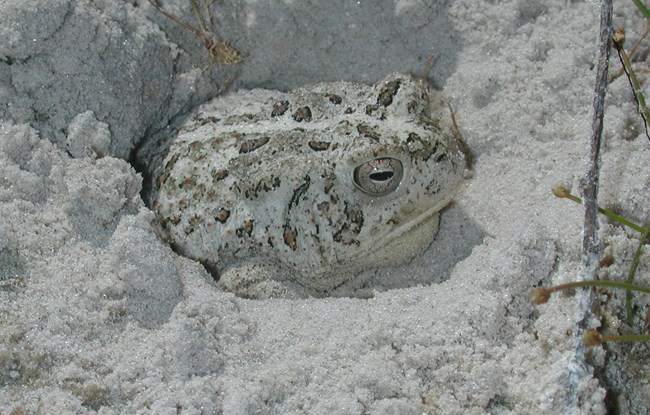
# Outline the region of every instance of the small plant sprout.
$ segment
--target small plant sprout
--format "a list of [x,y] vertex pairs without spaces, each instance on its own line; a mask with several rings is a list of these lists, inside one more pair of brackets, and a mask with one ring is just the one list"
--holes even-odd
[[650,340],[650,335],[604,335],[595,330],[589,330],[584,333],[583,338],[585,345],[589,347],[601,345],[606,342],[625,342],[642,341],[646,341]]
[[[629,52],[628,57],[632,58],[637,51],[642,42],[647,36],[650,32],[650,10],[643,4],[641,0],[631,0],[639,10],[644,17],[648,23],[645,31],[641,37],[637,41]],[[608,80],[609,84],[626,72],[625,65],[623,67],[609,78]],[[617,39],[612,39],[615,41]],[[614,46],[618,48],[615,44]]]
[[[222,38],[215,30],[212,23],[212,16],[209,10],[209,5],[208,0],[201,0],[204,11],[202,12],[195,0],[188,0],[193,13],[197,20],[199,28],[195,27],[159,6],[156,0],[149,0],[147,1],[160,12],[167,17],[193,33],[204,42],[205,47],[211,56],[211,60],[203,70],[207,70],[215,64],[231,65],[235,65],[242,62],[242,57],[239,51],[233,47],[230,43]],[[203,18],[205,14],[208,18]]]
[[591,281],[577,281],[559,285],[548,288],[540,287],[536,287],[531,293],[531,302],[536,305],[544,304],[549,300],[552,293],[563,290],[588,287],[600,287],[621,288],[650,294],[650,287],[646,287],[630,284],[625,282],[604,280],[595,280]]
[[638,110],[644,122],[646,136],[650,139],[650,134],[648,131],[648,123],[650,119],[650,114],[644,98],[640,84],[632,67],[630,59],[624,48],[625,36],[625,30],[619,27],[614,33],[612,41],[613,45],[616,49],[623,68],[630,83],[637,105]]
[[[633,316],[631,301],[633,291],[650,294],[650,288],[633,284],[634,277],[643,245],[650,235],[650,223],[644,227],[634,223],[608,210],[598,207],[598,211],[613,220],[641,233],[642,235],[640,243],[632,262],[626,282],[603,280],[591,280],[572,282],[547,288],[543,287],[537,287],[531,292],[530,299],[533,304],[538,305],[548,302],[552,293],[563,290],[579,288],[600,287],[621,288],[626,290],[626,307],[628,324],[632,326]],[[586,346],[593,346],[612,341],[650,341],[650,335],[604,335],[592,330],[585,332],[583,339]],[[561,185],[555,185],[552,190],[554,195],[559,198],[567,198],[581,205],[583,199],[570,193],[568,189]],[[646,317],[646,327],[650,322],[650,308]]]
[[[611,219],[639,232],[642,233],[646,230],[643,227],[632,222],[610,211],[600,207],[598,207],[598,212],[606,216]],[[566,198],[571,200],[579,204],[582,204],[582,199],[575,195],[571,194],[567,188],[559,184],[553,186],[552,191],[555,197],[560,198]]]
[[[641,43],[647,36],[650,32],[650,23],[646,30],[643,34],[637,41],[627,54],[628,60],[631,60],[636,53]],[[610,83],[612,82],[621,76],[626,72],[626,68],[623,66],[615,73],[609,77],[608,82]]]

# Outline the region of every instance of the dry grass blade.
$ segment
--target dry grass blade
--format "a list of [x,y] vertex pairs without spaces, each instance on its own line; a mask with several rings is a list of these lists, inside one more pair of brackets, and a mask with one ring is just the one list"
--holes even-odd
[[199,28],[195,27],[169,12],[164,9],[153,0],[148,0],[149,3],[165,16],[193,33],[202,40],[211,57],[211,61],[203,70],[205,71],[215,64],[233,65],[241,63],[243,60],[240,52],[227,41],[222,38],[215,30],[212,25],[211,15],[209,11],[208,4],[203,0],[204,12],[209,18],[205,19],[195,0],[189,0],[191,9],[199,24]]

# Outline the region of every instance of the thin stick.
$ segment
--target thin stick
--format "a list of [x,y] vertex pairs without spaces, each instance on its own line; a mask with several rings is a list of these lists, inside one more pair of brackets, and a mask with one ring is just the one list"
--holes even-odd
[[[593,103],[593,114],[586,175],[581,182],[582,193],[584,204],[584,215],[582,249],[582,271],[581,280],[595,279],[599,261],[600,247],[598,238],[597,201],[599,170],[600,161],[599,156],[603,126],[604,109],[612,34],[612,0],[601,0],[600,11],[599,56]],[[576,409],[581,400],[580,385],[582,379],[590,374],[585,359],[586,350],[582,337],[589,324],[592,299],[592,290],[583,290],[576,294],[580,315],[576,325],[573,342],[575,353],[569,366],[569,370],[567,390],[569,391],[569,408]]]
[[598,63],[596,82],[593,103],[592,129],[589,144],[589,150],[587,164],[587,172],[581,183],[584,209],[582,256],[583,268],[582,279],[594,279],[599,260],[600,250],[599,242],[597,233],[598,229],[597,212],[598,214],[597,197],[600,161],[599,156],[603,126],[604,108],[607,83],[607,74],[609,65],[610,47],[612,36],[612,0],[601,0],[600,38],[600,55]]
[[597,217],[597,201],[598,183],[600,162],[599,157],[603,125],[605,98],[607,85],[607,75],[609,64],[609,54],[612,35],[612,5],[611,0],[601,0],[600,51],[593,104],[592,130],[589,142],[588,167],[586,176],[582,182],[582,191],[585,210],[583,233],[583,267],[586,272],[587,276],[594,276],[598,262],[599,252],[599,243],[597,235],[598,226]]

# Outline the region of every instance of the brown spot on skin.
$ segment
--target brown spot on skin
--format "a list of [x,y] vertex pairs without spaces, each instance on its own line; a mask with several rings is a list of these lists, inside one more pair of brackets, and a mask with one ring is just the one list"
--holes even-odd
[[274,104],[273,107],[271,114],[271,117],[274,117],[283,115],[288,110],[289,106],[289,101],[284,100],[286,101],[280,101]]
[[363,224],[364,220],[363,212],[361,210],[353,209],[349,211],[346,208],[346,216],[347,214],[349,220],[358,227],[358,232],[356,233],[360,232],[360,230]]
[[244,225],[243,228],[249,236],[252,234],[254,221],[251,219],[244,221]]
[[163,173],[157,177],[156,182],[157,188],[161,188],[164,183],[167,179],[169,177],[167,173]]
[[440,192],[441,188],[439,183],[438,183],[436,179],[434,179],[426,186],[425,190],[432,194],[436,194]]
[[223,142],[223,138],[219,137],[215,137],[211,142],[211,147],[216,150],[218,150],[221,146]]
[[301,184],[298,188],[294,190],[292,197],[288,205],[288,211],[292,210],[292,206],[297,206],[303,194],[306,192],[310,185],[311,179],[309,175],[306,175],[303,180],[303,184]]
[[248,153],[256,150],[268,143],[270,139],[267,135],[259,138],[246,141],[240,147],[239,153],[242,154]]
[[303,106],[305,107],[298,108],[294,113],[292,116],[295,121],[300,122],[307,121],[311,121],[312,115],[310,108],[307,106]]
[[189,187],[194,185],[195,183],[194,179],[190,177],[185,177],[182,182],[179,186],[179,188]]
[[256,186],[254,190],[256,194],[262,191],[267,192],[274,190],[280,186],[281,185],[281,181],[279,177],[272,176],[269,180],[260,180]]
[[408,145],[409,144],[417,141],[421,141],[421,139],[419,135],[413,132],[410,132],[406,141]]
[[317,151],[323,151],[328,149],[331,143],[328,142],[312,140],[308,142],[308,145],[312,150]]
[[199,184],[195,186],[195,191],[192,195],[192,196],[194,199],[198,199],[200,198],[206,193],[205,184],[201,183],[199,183]]
[[172,156],[172,157],[167,163],[165,168],[168,169],[169,167],[169,169],[173,168],[180,156],[178,153],[177,153]]
[[380,137],[378,133],[374,129],[367,125],[363,124],[359,124],[357,127],[357,131],[365,137],[370,138],[374,140],[379,141]]
[[281,181],[279,177],[271,176],[270,178],[266,178],[261,180],[253,187],[249,187],[238,190],[242,192],[247,199],[254,199],[259,197],[261,192],[269,192],[274,190],[281,185]]
[[338,232],[333,235],[333,240],[344,245],[348,245],[359,244],[359,242],[354,237],[350,235],[351,233],[351,226],[349,223],[345,223]]
[[407,109],[408,113],[413,113],[417,107],[417,103],[413,101],[410,101],[407,105]]
[[[333,131],[334,134],[337,135],[349,136],[353,133],[355,128],[354,127],[348,120],[344,119],[343,118],[336,126]],[[338,146],[338,142],[333,145]]]
[[327,201],[323,201],[325,202],[318,203],[317,206],[318,211],[325,213],[329,211],[330,207],[330,203]]
[[183,198],[179,201],[178,206],[180,210],[184,210],[188,205],[188,204],[187,200]]
[[189,150],[187,154],[187,157],[194,161],[199,161],[201,160],[205,157],[205,153],[206,152],[202,151],[204,144],[203,142],[198,141],[194,141],[187,146]]
[[400,80],[394,80],[387,83],[380,89],[379,94],[377,100],[377,104],[382,106],[387,107],[392,103],[394,97],[399,89],[401,83]]
[[[324,188],[324,192],[325,194],[329,194],[331,189],[334,187],[334,179],[330,177],[327,177],[328,180],[325,183]],[[333,199],[332,196],[331,198]]]
[[204,125],[210,123],[216,123],[220,121],[217,117],[211,116],[209,116],[204,119],[201,120],[201,125]]
[[177,213],[175,214],[174,214],[169,217],[169,221],[174,225],[177,225],[181,220],[181,215]]
[[340,227],[342,228],[333,235],[333,240],[344,245],[350,245],[354,244],[358,245],[360,243],[356,238],[361,231],[364,221],[363,211],[355,209],[349,209],[347,203],[345,206],[346,222]]
[[212,173],[212,177],[214,182],[220,181],[226,178],[229,174],[228,170],[222,169],[218,170],[213,170]]
[[329,94],[327,96],[329,100],[332,104],[337,105],[341,104],[342,100],[343,99],[339,96],[335,94]]
[[204,220],[202,216],[198,215],[194,215],[188,219],[188,223],[193,226],[199,225],[199,224],[203,223]]
[[253,229],[253,221],[254,220],[250,219],[249,220],[245,220],[241,228],[236,229],[236,235],[241,238],[242,237],[246,234],[249,236],[251,236]]
[[215,219],[216,220],[222,224],[226,222],[230,216],[230,210],[226,209],[222,207],[223,208],[220,208]]
[[173,168],[179,157],[179,154],[177,153],[172,156],[172,157],[166,164],[164,169],[165,173],[169,173]]
[[296,239],[297,233],[295,229],[290,228],[288,224],[284,225],[283,239],[285,244],[290,247],[292,251],[296,251],[298,247],[297,244]]
[[379,108],[379,106],[377,105],[367,105],[365,111],[366,115],[373,115],[371,114]]

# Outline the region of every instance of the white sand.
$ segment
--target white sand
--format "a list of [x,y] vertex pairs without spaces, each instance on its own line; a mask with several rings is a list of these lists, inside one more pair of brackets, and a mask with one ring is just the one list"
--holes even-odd
[[[623,413],[648,413],[644,346],[616,346],[607,366],[603,349],[589,350],[587,363],[576,359],[572,333],[580,313],[572,295],[555,295],[548,304],[534,308],[527,298],[532,287],[573,280],[579,272],[581,208],[571,202],[553,198],[549,189],[557,182],[576,188],[584,171],[597,52],[598,3],[557,0],[455,1],[433,6],[423,2],[242,2],[223,10],[214,22],[246,55],[241,68],[215,67],[203,75],[200,70],[209,59],[199,39],[158,14],[147,2],[48,0],[0,3],[0,208],[0,414],[83,414],[605,414],[605,381],[592,376],[593,368],[604,371]],[[477,161],[454,205],[444,212],[441,233],[431,247],[411,264],[378,273],[374,298],[249,301],[219,291],[200,264],[174,254],[153,232],[153,216],[140,199],[141,178],[125,160],[143,137],[215,92],[221,80],[237,75],[231,88],[291,88],[307,82],[339,79],[373,81],[392,71],[421,73],[431,52],[437,57],[431,75],[455,107],[462,132]],[[612,83],[608,102],[600,201],[638,222],[648,220],[649,150],[625,77]],[[639,236],[606,223],[600,235],[616,261],[605,274],[612,278],[623,278]],[[630,2],[616,2],[616,25],[625,25],[632,40],[646,27]],[[619,323],[623,294],[615,292],[606,311],[613,330]],[[193,23],[185,0],[162,3]],[[649,283],[646,255],[636,281]],[[648,301],[639,295],[636,303],[643,307]]]

